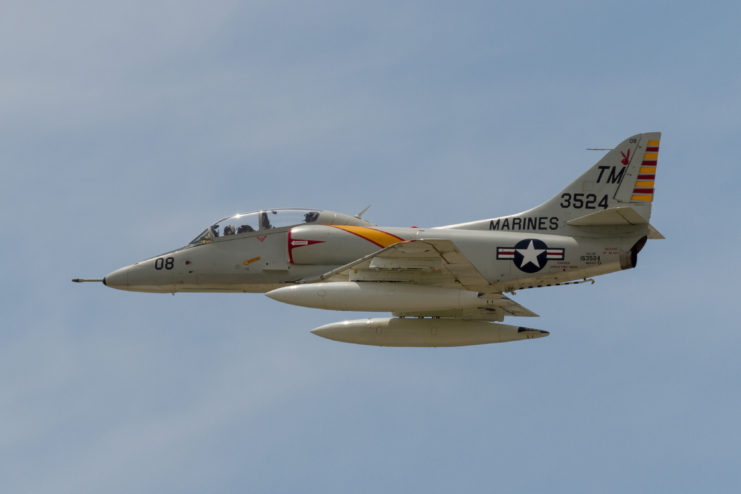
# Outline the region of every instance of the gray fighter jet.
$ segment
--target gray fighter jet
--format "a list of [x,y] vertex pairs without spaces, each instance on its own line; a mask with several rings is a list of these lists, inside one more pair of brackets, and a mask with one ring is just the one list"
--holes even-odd
[[322,210],[300,209],[270,209],[230,216],[213,223],[182,248],[118,269],[101,280],[72,280],[77,281],[100,281],[115,289],[150,292],[258,292],[283,303],[315,308],[348,311],[390,312],[393,317],[352,320],[329,324],[312,330],[317,335],[340,341],[383,346],[458,346],[546,337],[549,332],[500,323],[507,316],[532,317],[537,315],[504,295],[520,289],[582,283],[592,277],[635,267],[638,255],[648,239],[663,238],[649,223],[653,198],[660,132],[638,134],[625,140],[554,197],[539,206],[517,214],[433,228],[379,227],[355,216]]

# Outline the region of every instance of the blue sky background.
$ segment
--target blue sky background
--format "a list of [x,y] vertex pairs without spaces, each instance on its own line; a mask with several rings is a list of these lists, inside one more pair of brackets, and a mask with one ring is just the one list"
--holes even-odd
[[[118,492],[737,492],[741,480],[738,305],[739,183],[737,160],[741,121],[741,9],[736,2],[296,2],[160,1],[7,2],[0,17],[0,180],[3,325],[0,334],[0,491],[41,493]],[[183,245],[217,217],[267,207],[317,207],[354,214],[372,202],[366,219],[385,226],[432,226],[498,216],[532,207],[556,193],[601,156],[586,147],[611,147],[635,132],[663,131],[653,223],[668,239],[647,244],[637,269],[599,278],[596,284],[518,292],[516,300],[542,316],[527,325],[552,331],[548,339],[453,349],[389,349],[335,343],[309,334],[311,328],[354,315],[285,306],[257,294],[140,294],[69,283],[75,276],[102,276],[125,264]]]

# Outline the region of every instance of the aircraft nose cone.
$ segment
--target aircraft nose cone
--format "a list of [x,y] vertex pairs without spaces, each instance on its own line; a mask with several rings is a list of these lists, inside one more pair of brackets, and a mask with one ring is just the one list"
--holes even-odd
[[125,290],[128,286],[129,282],[128,281],[129,267],[124,267],[119,269],[112,272],[104,277],[103,282],[106,286],[113,288]]

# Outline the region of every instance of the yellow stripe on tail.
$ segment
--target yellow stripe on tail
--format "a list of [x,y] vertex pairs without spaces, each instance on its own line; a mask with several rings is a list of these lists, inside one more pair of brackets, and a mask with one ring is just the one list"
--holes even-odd
[[655,175],[658,157],[660,140],[649,140],[645,151],[642,160],[639,174],[635,183],[631,197],[631,201],[648,202],[653,201],[654,193]]

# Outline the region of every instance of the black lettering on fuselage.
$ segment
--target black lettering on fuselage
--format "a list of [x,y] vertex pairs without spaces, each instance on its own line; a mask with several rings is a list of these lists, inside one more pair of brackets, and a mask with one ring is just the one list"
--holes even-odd
[[525,231],[548,230],[557,230],[559,224],[558,217],[553,216],[551,217],[541,216],[539,217],[520,217],[491,220],[489,226],[489,230],[510,231]]

